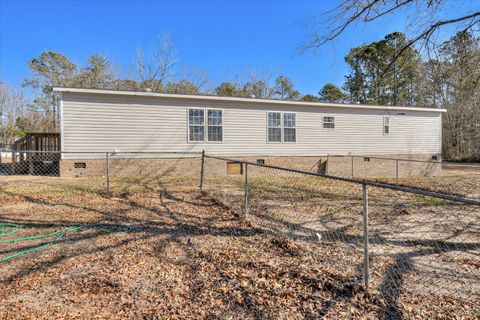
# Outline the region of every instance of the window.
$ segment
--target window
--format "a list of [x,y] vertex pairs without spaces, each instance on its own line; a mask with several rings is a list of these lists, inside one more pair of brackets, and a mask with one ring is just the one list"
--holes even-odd
[[284,122],[284,142],[296,142],[296,114],[292,113],[284,113],[283,115],[284,119],[283,124]]
[[257,158],[256,163],[260,165],[264,165],[265,163],[265,159],[258,159]]
[[384,116],[384,120],[383,124],[384,130],[383,129],[384,134],[389,134],[389,118],[387,115],[385,118]]
[[335,128],[335,118],[330,116],[325,116],[323,119],[323,127],[326,128]]
[[294,113],[268,112],[268,121],[267,125],[268,137],[268,142],[296,142],[296,114]]
[[269,112],[268,115],[268,142],[280,142],[282,141],[281,136],[281,113],[279,112]]
[[432,160],[437,161],[438,159],[437,155],[433,155],[431,158]]
[[223,118],[222,110],[207,109],[206,111],[203,109],[188,109],[188,142],[203,142],[207,141],[212,142],[219,142],[223,141]]
[[370,157],[364,157],[364,161],[366,162],[370,162]]
[[204,110],[202,109],[189,109],[189,115],[188,119],[189,123],[189,141],[196,142],[203,142],[204,140]]
[[223,141],[222,114],[222,110],[208,110],[208,141],[215,141],[219,142]]

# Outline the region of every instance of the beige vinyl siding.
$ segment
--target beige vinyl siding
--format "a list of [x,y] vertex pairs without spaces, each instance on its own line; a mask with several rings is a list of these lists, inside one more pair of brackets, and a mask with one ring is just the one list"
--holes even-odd
[[[63,139],[63,150],[68,151],[86,150],[93,151],[162,151],[177,152],[205,150],[209,154],[232,156],[268,155],[275,156],[311,156],[331,154],[435,154],[441,152],[441,113],[433,111],[406,111],[406,115],[397,115],[397,111],[330,107],[290,106],[269,105],[235,102],[202,101],[145,97],[115,96],[72,93],[63,93],[62,113]],[[188,143],[187,112],[188,108],[223,109],[223,142]],[[267,111],[290,112],[296,113],[296,143],[267,143]],[[335,116],[335,129],[323,128],[323,116]],[[383,118],[386,114],[390,116],[390,134],[383,134]]]

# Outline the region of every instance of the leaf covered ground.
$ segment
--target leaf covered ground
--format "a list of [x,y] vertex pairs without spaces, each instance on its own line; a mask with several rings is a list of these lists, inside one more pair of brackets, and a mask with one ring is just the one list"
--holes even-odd
[[[454,298],[439,300],[435,295],[404,292],[397,296],[393,304],[385,300],[384,294],[373,290],[367,294],[362,283],[362,252],[350,243],[336,239],[292,237],[262,220],[262,211],[252,212],[252,219],[244,221],[228,206],[209,195],[199,194],[193,183],[165,184],[151,179],[147,184],[136,181],[120,180],[112,182],[113,195],[110,199],[104,194],[101,180],[62,180],[57,178],[33,177],[19,178],[9,177],[2,180],[0,195],[0,221],[19,224],[23,226],[13,237],[27,236],[52,232],[61,228],[100,221],[127,225],[132,229],[128,233],[110,234],[94,229],[82,230],[43,250],[20,256],[0,264],[0,319],[51,319],[55,318],[78,319],[98,318],[103,319],[337,319],[427,318],[448,319],[474,319],[479,317],[478,303]],[[42,240],[0,245],[0,258],[42,244]],[[373,272],[380,272],[396,262],[385,258]],[[349,210],[349,203],[336,209]]]

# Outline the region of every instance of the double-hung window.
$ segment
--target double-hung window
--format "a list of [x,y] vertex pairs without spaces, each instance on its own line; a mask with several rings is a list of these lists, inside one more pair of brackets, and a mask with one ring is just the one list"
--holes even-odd
[[267,112],[267,138],[268,142],[296,142],[296,113]]
[[222,110],[212,109],[193,109],[188,109],[188,142],[219,142],[223,141],[223,117]]
[[334,129],[335,127],[335,118],[331,116],[327,116],[323,117],[323,127],[326,128]]
[[269,112],[268,115],[268,142],[282,142],[281,135],[282,128],[281,123],[281,113],[279,112]]
[[284,142],[296,142],[296,114],[292,113],[284,113],[283,116],[283,122],[284,126],[283,130],[284,136]]
[[189,109],[189,114],[188,118],[189,122],[189,141],[194,142],[203,142],[205,137],[205,115],[203,109]]
[[383,133],[385,134],[389,134],[390,123],[389,122],[389,117],[387,116],[386,115],[383,119]]
[[223,141],[223,135],[222,110],[208,110],[207,113],[207,117],[208,117],[207,121],[208,131],[208,141],[212,141],[219,142]]

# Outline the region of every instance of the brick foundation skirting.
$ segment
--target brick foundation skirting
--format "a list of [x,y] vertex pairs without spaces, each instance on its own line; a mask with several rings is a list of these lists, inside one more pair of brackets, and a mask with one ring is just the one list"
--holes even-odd
[[[116,159],[114,157],[109,160],[109,176],[136,176],[167,175],[200,176],[200,157],[158,158],[128,158]],[[229,157],[239,160],[246,160],[254,162],[258,160],[264,160],[266,164],[308,171],[340,176],[352,176],[352,156],[344,156],[278,157],[265,156],[251,157]],[[381,157],[390,159],[378,159],[373,156],[353,156],[353,177],[362,178],[396,177],[397,168],[396,159],[421,160],[432,160],[432,154],[412,155],[391,155],[382,155]],[[60,177],[106,176],[106,159],[65,159],[60,161]],[[398,166],[398,177],[419,176],[433,176],[441,173],[441,163],[432,163],[410,162],[400,160]],[[227,174],[226,162],[205,158],[206,174],[223,175]],[[251,170],[251,174],[261,174],[259,169]],[[436,161],[442,161],[438,155]]]

